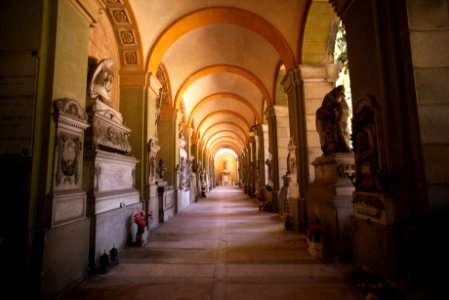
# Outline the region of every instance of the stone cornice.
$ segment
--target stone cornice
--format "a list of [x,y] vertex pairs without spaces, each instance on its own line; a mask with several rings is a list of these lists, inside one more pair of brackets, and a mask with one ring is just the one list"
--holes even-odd
[[[133,72],[127,71],[128,72],[124,72],[120,73],[120,86],[123,87],[151,87],[152,81],[154,82],[154,79],[150,78],[153,77],[150,73],[143,71],[137,71]],[[157,91],[159,90],[158,88]]]
[[70,1],[80,13],[89,23],[92,26],[97,23],[98,14],[103,10],[104,10],[106,6],[103,2],[98,0],[94,1],[80,0],[70,0]]
[[302,82],[335,82],[338,78],[339,73],[341,68],[341,64],[303,64],[298,66],[299,72],[299,77]]
[[273,105],[265,110],[265,117],[267,121],[273,117],[284,117],[289,115],[289,110],[288,106],[280,105]]
[[275,115],[279,117],[284,117],[289,115],[289,111],[288,106],[278,105],[274,105],[273,108],[274,106]]
[[161,113],[160,116],[161,120],[173,120],[175,119],[177,114],[177,110],[174,108],[167,105],[162,105]]

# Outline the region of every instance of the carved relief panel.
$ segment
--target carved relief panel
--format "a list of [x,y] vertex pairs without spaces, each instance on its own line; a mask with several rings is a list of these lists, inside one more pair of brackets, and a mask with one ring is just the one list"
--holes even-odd
[[364,96],[358,100],[354,110],[354,115],[352,121],[352,125],[353,131],[352,138],[355,162],[355,180],[354,184],[356,189],[353,199],[355,216],[378,223],[386,225],[394,223],[395,207],[392,200],[388,195],[389,189],[387,182],[392,182],[391,174],[388,174],[382,171],[380,160],[380,153],[378,145],[379,135],[379,110],[375,99],[369,96]]
[[54,119],[56,123],[56,138],[54,164],[54,173],[53,188],[54,190],[77,189],[81,189],[80,174],[82,158],[82,151],[83,145],[82,140],[85,129],[89,126],[87,122],[87,115],[83,109],[76,100],[68,99],[62,99],[54,101]]
[[376,176],[379,170],[379,163],[377,139],[376,116],[376,101],[370,97],[365,96],[359,100],[354,110],[352,125],[353,130],[352,137],[356,167],[356,175],[355,186],[358,191],[376,192],[380,192],[381,188],[377,181]]

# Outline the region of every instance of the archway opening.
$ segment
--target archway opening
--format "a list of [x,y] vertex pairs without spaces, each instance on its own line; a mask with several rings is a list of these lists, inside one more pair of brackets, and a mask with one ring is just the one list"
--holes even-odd
[[215,173],[215,177],[217,181],[217,186],[233,186],[237,184],[238,180],[238,156],[232,149],[226,148],[218,150],[214,158]]

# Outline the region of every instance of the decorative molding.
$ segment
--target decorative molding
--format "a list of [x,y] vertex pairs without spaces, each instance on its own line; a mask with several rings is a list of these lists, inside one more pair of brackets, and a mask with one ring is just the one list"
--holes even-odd
[[162,104],[171,104],[172,102],[170,84],[165,67],[161,64],[158,68],[156,75],[156,77],[161,84],[163,92],[161,95],[161,98]]
[[109,11],[111,15],[113,20],[116,25],[131,24],[126,9],[121,8],[117,9],[113,8],[115,9],[109,9]]
[[88,107],[89,121],[93,126],[89,129],[85,140],[86,148],[92,150],[97,149],[109,149],[115,152],[120,152],[129,156],[131,152],[131,146],[128,139],[131,130],[127,127],[123,125],[123,119],[120,113],[109,107],[100,101],[92,101]]
[[122,5],[124,4],[123,0],[102,0],[106,3],[104,4],[122,4]]
[[[135,35],[133,30],[131,29],[121,29],[119,30],[118,31],[120,36],[120,40],[123,45],[131,46],[135,46],[136,44]],[[136,60],[137,62],[137,59]]]
[[54,100],[54,111],[53,115],[54,119],[57,124],[63,124],[79,129],[84,130],[89,126],[87,122],[88,117],[86,113],[79,103],[75,100],[66,98],[64,99]]
[[106,7],[105,11],[106,11],[111,23],[113,29],[116,35],[116,38],[119,44],[119,50],[121,53],[122,66],[123,70],[135,70],[142,65],[143,61],[140,38],[138,30],[135,24],[134,17],[127,1],[119,0],[103,0]]
[[129,51],[123,51],[123,58],[125,63],[129,65],[138,65],[139,63],[138,55],[136,51],[132,51],[133,50]]

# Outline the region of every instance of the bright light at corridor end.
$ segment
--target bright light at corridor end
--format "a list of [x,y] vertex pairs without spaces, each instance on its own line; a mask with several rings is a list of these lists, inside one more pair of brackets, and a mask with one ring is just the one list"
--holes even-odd
[[229,153],[233,155],[236,159],[238,157],[236,153],[231,149],[227,148],[223,148],[218,151],[217,152],[214,157],[214,161],[216,161],[219,156],[225,153]]

